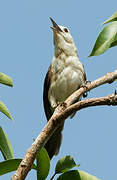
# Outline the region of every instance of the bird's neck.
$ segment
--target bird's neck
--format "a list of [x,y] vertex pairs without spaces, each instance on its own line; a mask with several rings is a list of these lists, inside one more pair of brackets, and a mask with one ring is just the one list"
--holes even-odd
[[57,58],[58,57],[62,55],[60,54],[63,54],[68,57],[71,56],[78,56],[77,49],[75,45],[76,44],[64,45],[66,44],[59,46],[59,44],[55,44],[54,52],[54,56]]
[[66,54],[63,50],[60,50],[58,54],[55,53],[52,61],[52,70],[54,74],[59,73],[61,73],[63,70],[64,69],[69,66],[74,67],[74,68],[77,67],[80,62],[78,57],[77,53],[70,55]]

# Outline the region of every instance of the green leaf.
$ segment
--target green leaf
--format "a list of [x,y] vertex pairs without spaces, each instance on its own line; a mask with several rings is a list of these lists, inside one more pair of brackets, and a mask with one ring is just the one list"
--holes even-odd
[[11,159],[14,158],[13,150],[9,140],[7,136],[1,127],[0,128],[0,150],[2,153],[5,160]]
[[[9,160],[5,160],[7,161],[0,162],[0,176],[8,173],[14,171],[16,171],[19,165],[22,160],[23,159],[11,159]],[[32,169],[38,170],[37,169],[37,168],[35,164],[32,165]]]
[[13,171],[17,170],[18,167],[22,159],[12,159],[8,160],[5,161],[1,162],[0,163],[0,176],[8,173]]
[[66,172],[61,175],[56,179],[59,180],[72,180],[70,179],[77,180],[100,180],[98,178],[94,176],[89,174],[89,173],[82,171],[76,170],[72,170],[67,172]]
[[110,48],[116,46],[117,46],[117,40],[115,41],[111,44]]
[[66,156],[62,158],[57,162],[55,169],[55,174],[62,173],[67,171],[74,167],[79,166],[78,164],[77,166],[72,156]]
[[50,160],[47,152],[45,148],[42,148],[40,152],[38,154],[36,158],[37,164],[37,169],[38,167],[37,174],[37,179],[41,180],[45,180],[48,175],[50,167]]
[[112,16],[103,23],[104,24],[114,21],[117,21],[117,10]]
[[9,112],[7,107],[0,101],[0,111],[8,117],[8,118],[12,120],[12,118]]
[[8,76],[2,73],[0,73],[0,83],[13,87],[13,83],[11,78]]
[[90,174],[84,171],[80,171],[79,169],[79,175],[80,173],[81,180],[99,180],[97,177]]
[[109,24],[105,27],[104,28],[100,33],[98,37],[91,53],[89,56],[89,57],[92,56],[96,56],[102,54],[109,48],[113,46],[117,45],[116,42],[117,44],[117,22],[111,22],[113,23]]

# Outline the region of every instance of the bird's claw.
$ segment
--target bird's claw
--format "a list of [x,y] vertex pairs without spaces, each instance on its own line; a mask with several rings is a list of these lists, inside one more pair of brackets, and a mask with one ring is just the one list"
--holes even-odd
[[115,90],[114,95],[117,95],[117,90]]
[[[87,90],[87,85],[91,83],[92,82],[88,80],[87,79],[81,87],[85,87]],[[83,92],[83,97],[86,98],[88,93],[86,91],[84,94]]]

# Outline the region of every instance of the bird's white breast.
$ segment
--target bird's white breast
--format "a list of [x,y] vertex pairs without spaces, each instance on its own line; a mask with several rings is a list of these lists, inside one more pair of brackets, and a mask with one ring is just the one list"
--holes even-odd
[[51,79],[51,85],[49,89],[48,97],[52,107],[54,107],[60,102],[62,102],[82,85],[84,81],[83,80],[83,67],[77,56],[72,56],[66,57],[65,54],[61,54],[61,56],[57,58],[54,57],[52,63],[52,69],[53,75]]

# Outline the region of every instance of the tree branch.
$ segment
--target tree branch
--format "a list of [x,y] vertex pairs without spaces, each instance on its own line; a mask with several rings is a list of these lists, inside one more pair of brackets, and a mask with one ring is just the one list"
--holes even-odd
[[70,105],[77,101],[77,98],[78,100],[80,96],[84,94],[84,93],[89,91],[95,88],[104,84],[111,83],[117,79],[117,70],[115,70],[115,71],[111,73],[112,72],[109,72],[105,75],[104,76],[97,79],[92,82],[87,84],[84,88],[81,88],[75,92],[70,96],[68,97],[66,101],[65,101],[67,105]]
[[108,83],[110,84],[111,83],[116,79],[117,79],[117,70],[113,71],[115,72],[109,73],[108,73],[104,76],[92,82],[81,88],[75,92],[64,102],[59,105],[55,110],[53,115],[45,126],[42,131],[36,139],[30,148],[28,149],[24,158],[21,162],[15,174],[13,175],[12,180],[24,180],[28,173],[31,169],[31,167],[35,159],[37,154],[40,150],[43,147],[54,132],[66,118],[70,116],[72,113],[80,110],[84,108],[93,106],[110,105],[117,105],[117,95],[116,93],[111,95],[105,96],[107,97],[94,98],[80,101],[74,104],[73,103],[84,93],[101,85]]

